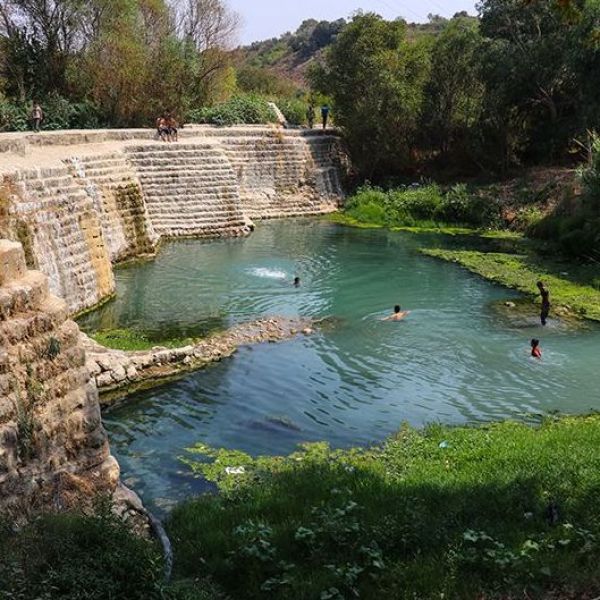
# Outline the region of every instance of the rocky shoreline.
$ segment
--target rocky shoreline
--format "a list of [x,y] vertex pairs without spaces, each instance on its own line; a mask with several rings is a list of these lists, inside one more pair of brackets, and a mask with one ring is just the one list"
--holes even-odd
[[130,352],[110,349],[100,345],[81,332],[81,342],[86,354],[86,365],[95,381],[100,394],[100,405],[105,407],[120,399],[133,390],[146,387],[183,373],[195,370],[233,355],[239,347],[269,342],[274,343],[284,341],[300,335],[310,335],[313,331],[314,323],[311,319],[301,318],[272,317],[264,318],[241,324],[189,346],[172,349],[157,346],[151,350]]

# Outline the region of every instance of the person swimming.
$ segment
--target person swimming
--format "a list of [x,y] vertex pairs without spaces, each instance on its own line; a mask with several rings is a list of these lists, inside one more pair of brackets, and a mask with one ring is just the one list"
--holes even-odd
[[542,300],[540,318],[542,326],[546,325],[551,305],[550,302],[550,293],[542,281],[538,281],[536,284],[539,290]]
[[540,346],[540,341],[537,339],[532,339],[531,342],[531,356],[535,358],[540,359],[542,358],[542,352]]
[[394,313],[391,315],[381,320],[386,321],[400,321],[406,318],[410,313],[410,311],[402,311],[401,306],[397,304],[394,308]]
[[299,288],[301,284],[300,277],[296,276],[294,279],[293,283],[294,287]]

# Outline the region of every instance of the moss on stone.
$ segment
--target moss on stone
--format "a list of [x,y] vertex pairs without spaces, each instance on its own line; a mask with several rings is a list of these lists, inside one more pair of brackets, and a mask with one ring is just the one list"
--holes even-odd
[[119,186],[114,190],[119,217],[121,218],[126,233],[132,237],[132,246],[131,250],[133,254],[145,253],[149,253],[153,252],[153,246],[148,234],[145,215],[145,208],[143,196],[140,188],[138,184],[133,181],[125,185]]

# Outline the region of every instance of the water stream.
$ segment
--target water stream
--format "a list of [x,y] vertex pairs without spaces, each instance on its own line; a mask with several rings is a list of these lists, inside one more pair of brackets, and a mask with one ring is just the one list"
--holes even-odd
[[[125,481],[136,489],[149,504],[161,509],[207,487],[204,482],[191,478],[178,459],[195,441],[254,453],[286,454],[302,441],[326,440],[338,447],[368,444],[382,439],[406,421],[417,426],[430,422],[456,423],[477,422],[558,410],[573,414],[600,407],[598,384],[599,328],[575,330],[553,319],[543,330],[534,316],[512,320],[496,310],[498,301],[519,298],[516,293],[491,284],[459,268],[418,254],[418,245],[432,243],[432,238],[383,231],[345,228],[317,220],[289,220],[262,224],[250,238],[209,242],[180,241],[167,244],[155,261],[117,270],[118,298],[81,322],[85,328],[138,327],[151,336],[193,335],[264,315],[303,315],[336,318],[324,331],[286,343],[243,349],[233,358],[159,388],[136,394],[104,416],[113,449],[122,467]],[[412,311],[405,323],[381,322],[397,302]],[[544,354],[541,363],[528,357],[528,344],[531,337],[541,337]],[[291,284],[297,274],[303,283],[297,290]]]

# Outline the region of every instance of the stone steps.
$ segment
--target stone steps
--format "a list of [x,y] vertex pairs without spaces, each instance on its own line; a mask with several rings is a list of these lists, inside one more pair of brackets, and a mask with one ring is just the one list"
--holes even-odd
[[168,145],[155,144],[128,148],[128,155],[137,172],[145,197],[150,219],[158,234],[170,236],[182,235],[217,236],[239,233],[245,227],[245,221],[240,209],[238,182],[229,160],[216,144],[208,143],[180,144]]
[[157,185],[170,184],[174,185],[181,184],[193,184],[198,183],[219,185],[225,183],[229,183],[233,187],[237,186],[237,180],[233,178],[232,170],[213,173],[206,173],[191,171],[186,171],[178,174],[164,175],[154,170],[148,173],[142,172],[139,174],[141,179],[145,185]]
[[210,163],[214,163],[223,162],[223,158],[219,154],[215,154],[216,147],[212,145],[207,147],[191,147],[188,149],[179,149],[175,151],[164,150],[160,148],[134,151],[128,151],[126,155],[130,161],[158,160],[162,160],[171,162],[174,159],[193,159],[198,160],[203,159]]

